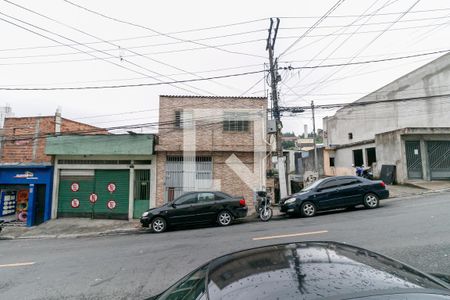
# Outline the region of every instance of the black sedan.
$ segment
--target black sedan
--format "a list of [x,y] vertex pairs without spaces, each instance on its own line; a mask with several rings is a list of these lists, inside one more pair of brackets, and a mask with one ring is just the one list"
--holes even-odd
[[154,232],[159,233],[164,232],[168,226],[177,225],[212,223],[216,223],[222,226],[230,225],[234,219],[246,217],[248,210],[244,197],[233,197],[225,193],[216,191],[205,191],[203,192],[189,192],[182,195],[177,198],[172,202],[167,203],[160,207],[154,208],[144,212],[140,220],[143,227],[150,227]]
[[389,197],[389,193],[383,181],[373,181],[361,177],[351,176],[338,176],[321,179],[301,191],[286,198],[280,200],[280,211],[292,215],[300,215],[306,217],[311,217],[315,215],[318,210],[327,210],[331,209],[353,207],[362,204],[367,208],[378,208],[380,199],[385,199]]
[[192,272],[161,294],[150,299],[166,300],[171,299],[220,299],[224,300],[273,299],[364,299],[368,300],[383,299],[450,299],[450,293],[447,276],[443,274],[427,274],[394,260],[367,250],[336,242],[302,242],[261,247],[229,254],[213,260]]

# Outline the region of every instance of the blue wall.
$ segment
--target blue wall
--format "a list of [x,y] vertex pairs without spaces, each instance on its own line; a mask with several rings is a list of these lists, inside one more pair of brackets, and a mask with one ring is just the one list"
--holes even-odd
[[[27,226],[32,226],[35,221],[35,216],[34,214],[36,205],[35,201],[36,195],[36,184],[45,184],[45,202],[44,221],[50,220],[51,216],[52,193],[53,175],[53,166],[41,166],[38,165],[34,166],[0,166],[0,184],[3,185],[12,184],[29,185],[29,196],[28,209]],[[23,174],[28,174],[28,178],[24,178]]]

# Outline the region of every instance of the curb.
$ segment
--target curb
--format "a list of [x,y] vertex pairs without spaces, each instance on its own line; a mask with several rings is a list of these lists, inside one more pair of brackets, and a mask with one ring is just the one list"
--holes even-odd
[[389,197],[388,199],[399,199],[414,196],[418,196],[426,194],[431,194],[435,193],[448,192],[450,191],[450,188],[444,188],[446,189],[434,190],[426,190],[426,188],[423,192],[411,194],[406,195],[402,195],[393,197]]
[[74,238],[91,237],[106,236],[110,236],[130,234],[135,234],[142,233],[142,230],[139,228],[129,228],[131,229],[126,229],[110,230],[101,232],[79,233],[70,234],[48,235],[24,236],[12,236],[10,235],[0,236],[0,240],[14,240],[37,239],[67,239]]

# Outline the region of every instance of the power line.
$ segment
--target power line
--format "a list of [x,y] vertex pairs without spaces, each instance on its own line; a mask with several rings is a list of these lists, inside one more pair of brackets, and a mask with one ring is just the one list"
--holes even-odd
[[[120,57],[121,59],[131,57],[140,57],[150,55],[157,55],[162,54],[167,55],[167,54],[183,52],[207,49],[210,47],[197,47],[195,48],[190,48],[171,50],[160,51],[135,54],[127,55],[121,55]],[[85,58],[83,59],[78,59],[56,60],[49,61],[27,62],[0,63],[0,65],[28,65],[56,63],[82,62],[87,61],[93,61],[97,58]],[[27,56],[5,57],[0,57],[0,60],[5,59],[35,58],[40,57],[62,56],[71,55],[76,55],[84,52],[73,52],[71,53],[47,54],[31,55]],[[217,46],[229,46],[245,44],[265,41],[265,39],[256,39],[252,40],[237,42],[222,44]],[[134,53],[128,49],[142,48],[145,46],[138,46],[136,47],[130,47],[126,48],[122,47],[117,47],[113,49],[106,49],[101,51],[116,51],[119,49],[123,49]],[[105,59],[118,59],[114,56],[109,57]],[[95,53],[99,51],[85,51],[88,53]],[[186,71],[185,73],[190,74]]]
[[243,76],[261,73],[268,71],[261,70],[257,70],[259,71],[254,71],[239,73],[208,77],[191,79],[171,81],[167,82],[144,83],[136,84],[115,85],[95,86],[73,87],[60,87],[40,88],[36,87],[28,88],[14,88],[0,87],[0,90],[19,91],[41,91],[64,90],[77,90],[100,89],[108,89],[121,88],[138,87],[151,86],[164,85],[181,84],[179,83],[193,82],[204,81],[216,79],[221,79],[235,77]]
[[[20,5],[14,3],[8,0],[2,0],[8,3],[15,6],[44,18],[52,21],[58,24],[76,31],[101,41],[106,42],[106,41],[98,37],[88,33],[84,31],[69,25],[30,9]],[[130,52],[158,63],[178,70],[184,72],[188,73],[192,75],[199,76],[182,69],[163,62],[155,59],[144,56],[134,51],[128,50]],[[126,61],[126,62],[142,69],[148,72],[163,76],[171,80],[175,80],[172,78],[164,75],[149,69],[141,66],[128,60],[124,59],[121,57],[121,61]],[[205,93],[212,94],[213,96],[213,93],[204,90],[190,85],[185,85],[198,90]],[[66,39],[72,42],[77,42],[57,34],[56,35]],[[99,51],[108,55],[114,57],[114,56],[104,51]],[[178,88],[192,93],[192,91],[187,90],[180,87],[176,87]],[[82,45],[90,49],[98,50],[89,46]],[[120,46],[112,43],[108,43],[114,46],[118,47]],[[149,76],[149,77],[159,81],[157,78]],[[21,20],[13,18],[14,19],[23,22]],[[34,26],[34,25],[24,22],[27,24]],[[48,31],[53,34],[55,33]],[[195,94],[199,94],[197,93],[193,92]],[[108,60],[104,60],[108,62]]]
[[[43,37],[52,41],[60,44],[65,45],[65,44],[57,40],[25,27],[18,24],[2,18],[0,20],[30,32],[39,36]],[[0,12],[0,14],[23,23],[27,25],[55,35],[62,38],[66,39],[72,42],[76,42],[76,41],[58,34],[29,23],[13,17],[7,15]],[[106,62],[127,70],[131,71],[138,74],[155,79],[155,80],[160,81],[160,80],[149,75],[129,68],[125,66],[109,61],[103,58],[99,58]],[[188,92],[193,93],[193,92],[187,89],[180,87],[176,87],[183,90]],[[73,46],[67,46],[77,50],[80,50]],[[85,53],[91,56],[98,57],[90,53]],[[94,49],[88,46],[85,46],[89,48]],[[161,75],[161,74],[155,72],[156,74]],[[81,43],[80,46],[84,46]],[[198,94],[195,91],[194,94]]]
[[[398,17],[396,19],[392,24],[388,26],[374,38],[368,43],[358,50],[349,61],[348,63],[350,63],[359,55],[364,51],[377,40],[386,32],[393,26],[402,18],[413,8],[421,1],[417,0],[402,14]],[[325,78],[325,81],[329,79],[339,72],[340,71],[341,71],[344,66],[342,66],[342,67],[335,71],[331,74]],[[317,89],[318,87],[319,86],[315,86],[306,93],[308,94]]]
[[[168,82],[151,83],[129,84],[120,85],[100,86],[71,87],[59,87],[41,88],[37,87],[25,88],[16,88],[0,87],[0,90],[22,91],[33,90],[71,90],[94,89],[119,88],[148,86],[163,85],[180,83],[202,81],[214,79],[220,79],[232,77],[236,77],[268,72],[264,70],[259,70],[257,71],[252,71],[240,73],[222,75],[218,76],[213,76],[204,78],[180,80]],[[310,66],[294,67],[290,66],[286,67],[281,67],[278,69],[295,70],[304,69],[323,68],[327,68],[343,66],[367,64],[372,63],[377,63],[381,62],[399,60],[424,56],[432,55],[442,53],[450,52],[450,49],[442,50],[412,55],[389,58],[374,60],[363,61],[347,63],[335,64],[320,65]]]
[[[355,30],[340,43],[331,53],[329,53],[327,57],[321,60],[319,64],[321,64],[325,61],[331,56],[349,40],[363,25],[363,24],[367,24],[367,23],[373,15],[389,5],[393,3],[388,1],[384,4],[384,5],[379,8],[371,13],[364,23],[360,24],[358,28]],[[311,64],[312,60],[316,58],[336,41],[340,36],[338,34],[328,45],[318,52],[317,52],[313,58],[308,61],[306,65]],[[303,80],[305,78],[309,76],[315,69],[311,69],[308,74],[305,75],[296,82],[296,84],[300,84]],[[363,15],[371,9],[379,0],[375,0],[362,14]],[[349,25],[348,23],[349,26],[354,24],[364,17],[359,17],[352,21]],[[293,53],[298,50],[294,50],[289,53]],[[290,87],[289,89],[292,91]]]
[[[78,84],[95,83],[102,82],[123,81],[140,80],[149,78],[146,76],[144,77],[127,78],[109,79],[104,79],[84,81],[74,81],[66,82],[38,84],[28,84],[8,85],[3,86],[5,87],[28,86],[39,86],[67,84]],[[229,70],[243,69],[262,65],[260,64],[251,64],[253,65],[248,65],[231,67],[221,68],[206,70],[195,71],[195,73],[204,73],[219,72]],[[165,76],[174,76],[185,75],[184,71],[183,73],[176,73],[168,74]],[[154,76],[158,78],[163,76]]]
[[450,52],[450,49],[443,49],[445,50],[441,50],[429,52],[410,55],[404,56],[395,57],[380,59],[371,60],[355,62],[351,62],[335,64],[317,65],[312,66],[292,67],[291,66],[285,67],[281,67],[281,69],[289,70],[308,69],[326,68],[335,67],[357,65],[382,62],[398,60],[413,58],[417,57],[426,56]]
[[[424,13],[430,12],[445,11],[449,11],[450,9],[450,8],[441,8],[437,9],[421,10],[410,11],[409,14]],[[319,18],[319,16],[281,16],[278,18],[285,19],[300,19]],[[332,15],[328,17],[331,18],[342,18],[357,17],[362,16],[364,17],[369,15]],[[377,16],[398,15],[405,13],[403,12],[391,12],[389,13],[383,13],[377,14]]]
[[335,10],[346,0],[338,0],[326,13],[309,28],[295,41],[282,52],[278,57],[279,58],[285,54],[287,52],[299,42],[306,36],[315,28],[325,19]]
[[[98,12],[75,3],[68,0],[62,0],[65,2],[81,9],[110,20],[121,23],[147,30],[157,34],[163,36],[180,41],[192,43],[198,45],[215,49],[220,51],[229,53],[255,57],[264,58],[264,56],[255,55],[253,54],[227,50],[219,47],[205,44],[197,42],[192,40],[175,37],[169,34],[158,31],[149,27],[138,24],[131,22],[108,16],[108,15]],[[3,0],[6,1],[8,0]]]
[[[347,107],[362,106],[377,104],[384,103],[390,103],[410,101],[423,100],[442,97],[450,97],[450,92],[445,94],[432,95],[426,96],[412,97],[393,99],[380,100],[368,101],[357,101],[348,103],[334,103],[330,104],[314,105],[314,108],[322,108],[326,109],[331,108]],[[280,111],[284,112],[297,111],[301,112],[305,110],[311,109],[311,106],[292,106],[290,107],[280,107]]]

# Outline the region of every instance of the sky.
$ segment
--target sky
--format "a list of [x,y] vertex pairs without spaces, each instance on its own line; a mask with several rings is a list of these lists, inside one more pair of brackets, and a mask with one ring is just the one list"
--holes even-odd
[[[10,105],[15,116],[53,115],[59,107],[63,117],[106,128],[117,126],[158,122],[158,95],[267,96],[268,89],[266,40],[271,17],[280,17],[280,23],[275,48],[281,77],[279,85],[280,106],[306,106],[312,101],[316,104],[344,103],[354,101],[445,53],[359,65],[347,65],[350,63],[400,57],[449,49],[450,0],[395,0],[247,1],[208,1],[204,0],[128,1],[43,0],[39,1],[0,0],[0,105]],[[312,128],[311,113],[308,109],[303,114],[283,115],[283,130],[301,134],[305,123]],[[110,89],[78,90],[24,91],[19,88],[45,88],[123,85],[157,83],[159,85]],[[316,128],[322,128],[322,118],[336,111],[328,109],[316,109]],[[254,74],[211,80],[205,78],[238,74],[247,72],[259,72]],[[201,80],[182,84],[164,84],[160,83],[192,79]],[[150,132],[155,131],[155,127],[145,127],[135,131]],[[335,63],[343,66],[325,67]],[[7,91],[1,88],[20,89]]]

